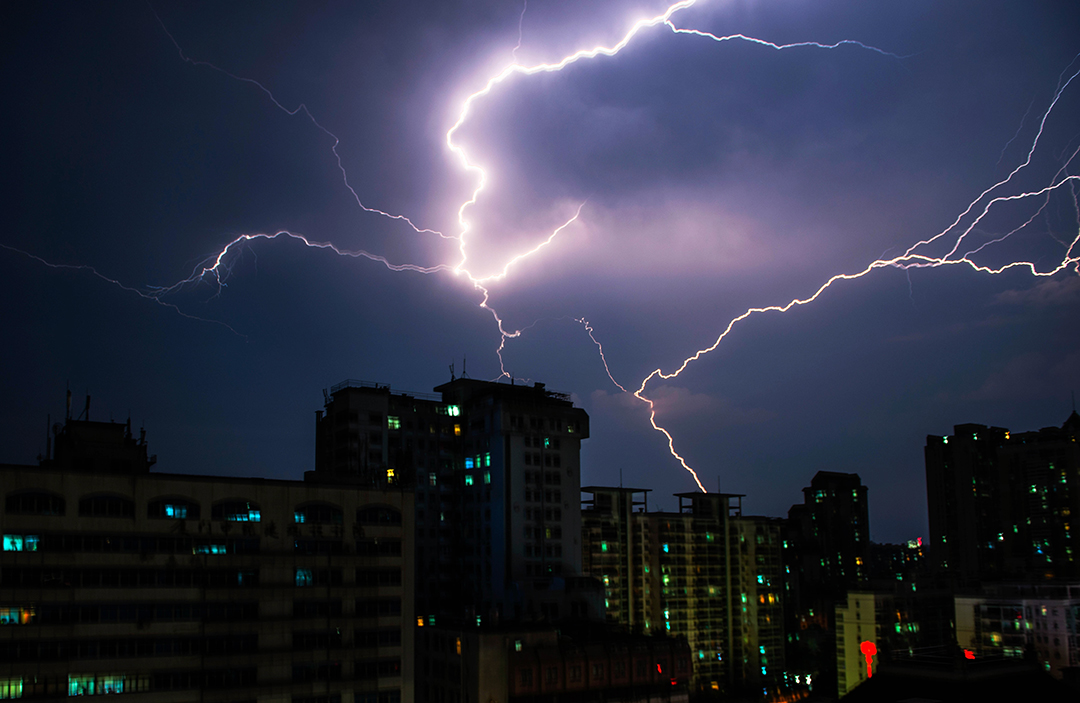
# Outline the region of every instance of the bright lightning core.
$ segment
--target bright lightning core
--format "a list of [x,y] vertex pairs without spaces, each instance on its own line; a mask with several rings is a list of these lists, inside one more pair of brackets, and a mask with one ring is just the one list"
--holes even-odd
[[[330,139],[330,148],[349,196],[365,215],[390,219],[405,226],[408,235],[453,240],[457,255],[445,261],[423,264],[392,260],[381,253],[336,245],[325,235],[283,231],[239,235],[191,271],[189,277],[167,286],[138,290],[89,268],[95,275],[144,297],[175,308],[168,298],[183,288],[203,282],[220,288],[226,281],[241,249],[259,242],[288,239],[342,256],[368,259],[394,271],[454,275],[475,290],[479,304],[491,315],[499,336],[496,352],[502,377],[509,375],[502,356],[508,342],[521,337],[525,328],[510,326],[496,309],[498,287],[512,279],[526,260],[541,260],[590,220],[589,193],[582,193],[572,206],[551,216],[559,223],[530,236],[531,243],[506,256],[501,266],[481,271],[475,262],[484,243],[471,223],[499,175],[478,157],[462,137],[465,130],[495,95],[512,83],[524,82],[537,75],[582,70],[590,61],[618,62],[622,51],[648,33],[675,42],[696,42],[720,52],[727,46],[739,42],[762,52],[785,52],[796,62],[808,52],[842,51],[849,62],[856,51],[863,61],[904,62],[887,47],[877,48],[853,39],[823,42],[809,40],[783,44],[737,33],[726,35],[692,27],[679,21],[681,12],[699,3],[686,0],[633,24],[627,32],[609,45],[584,47],[550,62],[527,65],[518,61],[529,20],[524,7],[516,25],[517,42],[504,67],[488,76],[478,77],[445,134],[445,146],[473,187],[452,214],[457,226],[442,232],[415,222],[406,215],[380,209],[364,202],[351,183],[339,150],[340,140],[302,104],[286,105],[263,83],[188,56],[161,23],[181,59],[196,69],[214,71],[263,94],[272,107],[307,122]],[[1054,197],[1076,208],[1076,150],[1057,153],[1058,170],[1033,186],[1028,179],[1034,157],[1043,149],[1043,133],[1064,93],[1076,90],[1074,66],[1065,72],[1050,102],[1037,107],[1037,131],[1029,139],[1024,157],[1006,174],[979,193],[938,232],[912,236],[893,257],[884,256],[848,271],[838,271],[791,300],[768,300],[737,315],[719,330],[698,330],[710,342],[674,364],[659,366],[639,381],[618,380],[608,361],[626,357],[625,349],[604,340],[602,331],[581,316],[589,311],[573,310],[613,385],[647,405],[653,429],[662,434],[672,456],[691,475],[701,490],[705,490],[695,470],[678,451],[677,428],[665,427],[647,390],[656,380],[677,378],[691,365],[714,351],[742,322],[753,315],[786,313],[817,300],[824,292],[884,268],[917,269],[963,266],[990,276],[1017,268],[1038,277],[1078,274],[1080,225],[1061,240],[1059,256],[1029,261],[1006,247],[1023,238]],[[989,227],[995,214],[1012,204],[1033,204],[1013,225]],[[521,124],[519,130],[531,130],[530,124]]]

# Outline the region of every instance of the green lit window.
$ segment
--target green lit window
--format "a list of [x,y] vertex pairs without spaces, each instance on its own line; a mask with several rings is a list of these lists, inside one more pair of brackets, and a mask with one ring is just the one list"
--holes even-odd
[[387,423],[388,429],[400,429],[400,418],[396,416],[387,416]]
[[468,486],[472,486],[474,482],[474,478],[472,474],[467,474],[465,477],[465,485]]
[[486,453],[483,455],[484,459],[484,466],[486,467],[490,467],[491,465],[491,457],[490,453]]
[[77,696],[100,695],[123,693],[129,689],[125,686],[127,677],[120,675],[92,674],[77,675],[71,674],[69,678],[68,696]]
[[544,437],[543,440],[543,445],[545,449],[550,448],[551,444],[551,441],[549,437]]
[[602,541],[601,544],[601,551],[603,552],[607,552],[608,550],[608,545],[606,541]]
[[0,699],[6,699],[21,698],[23,691],[23,682],[22,678],[6,678],[0,680]]
[[447,407],[447,415],[454,417],[460,416],[461,412],[460,406],[455,405],[451,405]]
[[489,472],[485,472],[484,475],[484,483],[486,484],[490,484],[491,480],[491,473]]

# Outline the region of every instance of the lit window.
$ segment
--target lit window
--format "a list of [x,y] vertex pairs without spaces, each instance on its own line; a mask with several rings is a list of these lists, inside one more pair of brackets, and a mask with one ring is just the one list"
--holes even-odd
[[0,699],[6,699],[21,698],[23,691],[23,683],[22,678],[8,678],[4,679],[0,679]]
[[295,585],[298,587],[312,586],[314,583],[313,574],[311,569],[301,568],[297,568],[295,574]]
[[429,475],[429,485],[432,486],[436,486],[437,484],[437,476],[434,472]]
[[467,474],[465,477],[465,485],[468,486],[472,486],[474,482],[474,478],[472,474]]
[[455,417],[460,416],[461,411],[459,406],[455,405],[451,405],[447,407],[447,415]]
[[18,625],[29,624],[32,620],[35,613],[33,607],[0,607],[0,625]]
[[261,522],[261,512],[257,504],[247,501],[227,501],[213,506],[212,513],[212,519],[220,519],[233,522]]
[[225,544],[201,544],[193,546],[193,554],[227,554],[227,548]]
[[490,467],[491,465],[491,457],[490,453],[486,453],[483,455],[484,459],[484,466],[486,467]]
[[485,472],[484,475],[484,483],[486,484],[490,484],[491,480],[491,473],[489,472]]
[[475,466],[474,458],[470,457],[465,457],[465,469],[473,469]]
[[461,425],[459,424],[455,424],[454,427],[454,435],[457,436],[461,436]]
[[388,429],[400,429],[400,418],[395,416],[388,416],[387,419]]
[[187,517],[187,506],[180,504],[165,504],[164,507],[165,516],[169,518],[184,519]]
[[3,537],[3,551],[37,551],[40,538],[38,535],[27,535],[5,534]]
[[665,553],[669,553],[669,544],[665,542],[662,546],[663,550]]
[[127,677],[120,675],[85,674],[83,675],[69,675],[69,683],[68,696],[100,695],[123,693],[131,689],[125,686]]
[[550,448],[551,444],[551,441],[549,437],[544,437],[543,440],[543,444],[544,448]]
[[604,552],[608,551],[608,545],[606,541],[602,541],[601,544],[601,551]]
[[396,477],[395,470],[394,468],[386,468],[386,477],[388,482],[394,482]]
[[515,651],[518,652],[522,651],[522,640],[518,639],[519,640],[515,640],[514,647],[515,645]]

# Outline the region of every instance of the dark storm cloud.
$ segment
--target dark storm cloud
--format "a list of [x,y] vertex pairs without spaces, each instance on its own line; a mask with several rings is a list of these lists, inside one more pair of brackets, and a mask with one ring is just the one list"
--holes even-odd
[[[582,478],[593,484],[624,480],[663,491],[694,487],[644,420],[643,407],[613,387],[578,317],[590,319],[618,382],[633,388],[656,366],[671,371],[749,306],[780,304],[942,230],[983,190],[1021,163],[1063,73],[1080,50],[1074,2],[809,2],[704,2],[674,20],[719,35],[741,32],[779,43],[854,39],[904,57],[899,59],[854,46],[783,50],[645,29],[620,56],[581,62],[557,74],[514,77],[477,103],[458,140],[492,173],[491,184],[468,214],[470,263],[495,271],[520,247],[534,245],[583,205],[580,220],[492,289],[492,302],[511,328],[530,326],[503,354],[509,371],[576,394],[593,419]],[[466,96],[510,59],[523,5],[512,2],[383,4],[146,4],[10,3],[1,11],[5,231],[0,241],[58,263],[87,264],[130,286],[171,285],[239,234],[285,230],[419,264],[457,263],[456,243],[362,211],[344,184],[329,137],[301,113],[290,117],[250,83],[182,61],[154,12],[189,56],[261,82],[290,111],[302,103],[333,134],[351,186],[366,206],[407,215],[421,227],[456,234],[457,207],[476,185],[444,147],[445,134]],[[60,411],[65,383],[94,392],[94,417],[144,421],[163,470],[296,476],[312,462],[311,416],[325,386],[356,376],[425,392],[466,356],[473,377],[496,376],[498,330],[463,277],[390,272],[380,265],[281,241],[253,243],[232,264],[226,289],[199,285],[171,299],[190,314],[224,322],[240,333],[191,320],[78,271],[49,269],[9,250],[0,251],[0,294],[5,302],[4,461],[28,461],[44,447],[45,413]],[[925,533],[922,443],[960,422],[980,422],[1025,430],[1062,422],[1079,379],[1076,273],[1037,280],[1020,270],[991,276],[957,268],[903,272],[888,268],[829,290],[811,307],[752,317],[675,381],[649,386],[661,416],[708,487],[747,493],[748,510],[781,515],[817,469],[858,471],[870,488],[874,539],[895,540]],[[524,14],[518,59],[550,62],[584,45],[617,41],[633,19],[663,10],[660,2],[534,2]],[[991,263],[1029,255],[1048,268],[1078,231],[1075,201],[1063,190],[1018,235],[984,254]],[[1076,147],[1080,84],[1062,95],[1023,187],[1044,187]],[[1025,222],[1040,205],[1027,201],[994,211],[971,236],[972,248]]]

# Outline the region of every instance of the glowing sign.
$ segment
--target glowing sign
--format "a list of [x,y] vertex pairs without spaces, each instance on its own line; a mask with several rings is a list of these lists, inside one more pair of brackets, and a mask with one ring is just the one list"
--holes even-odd
[[868,678],[872,677],[872,659],[877,653],[877,649],[875,643],[871,641],[863,641],[860,645],[860,650],[865,656],[867,667],[867,676]]

